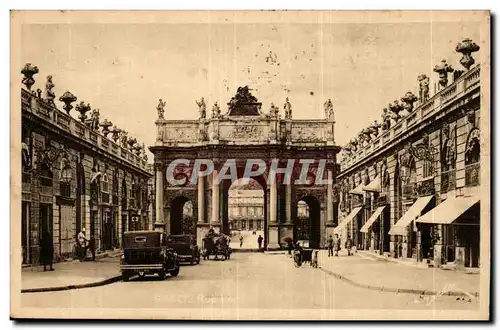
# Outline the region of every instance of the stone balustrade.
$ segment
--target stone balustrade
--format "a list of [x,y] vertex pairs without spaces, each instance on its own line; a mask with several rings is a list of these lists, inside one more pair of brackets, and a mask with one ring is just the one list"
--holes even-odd
[[143,170],[147,171],[147,161],[146,161],[129,150],[119,145],[112,140],[107,138],[99,132],[91,129],[82,123],[39,98],[35,93],[31,93],[25,89],[21,89],[21,98],[22,110],[30,113],[47,121],[60,129],[69,133],[78,139],[83,140],[91,144],[96,146],[103,151],[113,155],[130,164]]
[[342,172],[354,166],[370,155],[373,151],[377,149],[376,145],[387,146],[402,133],[407,131],[423,121],[445,109],[453,100],[458,99],[480,84],[480,66],[478,65],[462,75],[451,84],[437,92],[435,95],[425,102],[418,105],[416,109],[405,117],[401,118],[397,124],[392,126],[388,131],[383,132],[374,140],[364,146],[359,145],[357,151],[350,157],[345,162],[341,163],[341,172]]

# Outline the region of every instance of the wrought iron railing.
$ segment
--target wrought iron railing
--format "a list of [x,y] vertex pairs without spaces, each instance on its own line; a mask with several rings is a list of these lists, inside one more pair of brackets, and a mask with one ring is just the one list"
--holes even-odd
[[465,166],[465,186],[478,186],[480,183],[480,164],[479,162],[477,163],[471,164]]

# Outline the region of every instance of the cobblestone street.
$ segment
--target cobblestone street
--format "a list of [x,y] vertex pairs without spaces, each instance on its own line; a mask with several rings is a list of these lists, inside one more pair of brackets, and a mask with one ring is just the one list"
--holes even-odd
[[[295,268],[290,258],[282,254],[235,253],[229,261],[205,261],[197,266],[183,266],[177,278],[168,278],[164,281],[160,281],[155,277],[148,277],[144,280],[137,278],[127,283],[119,282],[100,287],[59,292],[27,293],[22,295],[22,307],[61,308],[69,306],[73,308],[192,308],[193,317],[196,317],[196,311],[204,312],[208,309],[213,309],[215,313],[222,310],[257,309],[261,310],[278,309],[322,309],[332,311],[346,309],[384,309],[407,310],[457,309],[470,310],[477,309],[479,305],[477,299],[469,302],[452,297],[442,296],[422,296],[414,294],[388,293],[359,288],[333,277],[318,269],[305,265],[300,268]],[[369,272],[365,272],[365,276],[369,277]]]

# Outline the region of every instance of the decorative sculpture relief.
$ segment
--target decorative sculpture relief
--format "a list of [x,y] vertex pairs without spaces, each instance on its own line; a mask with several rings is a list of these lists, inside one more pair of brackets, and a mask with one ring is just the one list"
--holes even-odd
[[381,128],[381,125],[375,120],[373,124],[370,126],[371,132],[375,137],[378,137],[379,133],[379,129]]
[[430,81],[429,77],[424,74],[422,74],[417,77],[417,79],[419,83],[419,98],[421,103],[426,102],[429,98],[429,85]]
[[116,143],[119,138],[121,131],[121,129],[117,128],[116,125],[112,127],[111,133],[113,134],[112,137],[113,141]]
[[55,86],[52,81],[52,76],[50,75],[48,75],[46,79],[45,92],[45,100],[47,103],[52,105],[55,106],[54,100],[55,98],[55,94],[52,90],[53,86],[54,88]]
[[392,112],[391,120],[392,119],[397,123],[401,118],[400,114],[399,113],[403,110],[403,106],[400,104],[398,100],[396,100],[392,103],[390,103],[388,107],[390,109],[388,110]]
[[104,119],[100,124],[100,125],[103,129],[102,130],[103,135],[106,137],[110,132],[109,127],[113,125],[111,121],[109,121],[106,119]]
[[238,87],[236,95],[232,97],[229,103],[229,108],[231,109],[242,106],[243,104],[256,103],[259,101],[251,94],[250,89],[247,85],[243,87]]
[[381,116],[382,118],[382,131],[386,131],[390,129],[391,125],[391,120],[390,115],[387,108],[384,108]]
[[85,122],[87,118],[86,113],[91,110],[91,108],[90,104],[85,105],[83,101],[81,101],[79,105],[76,106],[76,111],[80,113],[80,114],[79,118],[82,123],[86,123]]
[[274,103],[271,103],[269,114],[270,117],[274,119],[278,119],[279,117],[279,108],[274,105]]
[[98,130],[99,128],[99,116],[100,114],[99,109],[94,109],[92,111],[90,120],[86,121],[87,126],[92,129],[94,130]]
[[475,63],[475,61],[471,55],[474,51],[475,52],[479,51],[480,47],[471,40],[472,39],[466,38],[468,39],[464,39],[461,43],[458,43],[455,50],[463,55],[460,61],[461,64],[468,70],[469,70],[471,66]]
[[123,130],[121,130],[120,135],[121,146],[125,148],[127,147],[128,133],[127,131]]
[[409,113],[411,113],[414,109],[413,103],[414,103],[419,99],[411,92],[407,92],[404,97],[400,98],[403,103],[403,108]]
[[166,103],[165,101],[162,101],[162,99],[159,99],[159,102],[157,107],[158,115],[158,119],[164,119],[164,114]]
[[212,108],[212,118],[216,119],[220,118],[221,114],[221,111],[219,106],[217,102],[215,102]]
[[32,66],[32,64],[27,62],[21,72],[24,76],[23,80],[22,78],[22,83],[26,86],[29,91],[31,91],[31,88],[35,81],[32,77],[39,72],[39,70],[36,66]]
[[201,119],[205,119],[206,117],[206,106],[204,98],[202,97],[200,101],[196,101],[197,106],[198,104],[200,116]]
[[439,77],[439,85],[443,88],[447,86],[448,84],[448,73],[452,73],[454,71],[452,67],[448,64],[447,63],[445,59],[443,59],[440,64],[435,66],[433,70],[434,72],[438,73]]
[[327,119],[328,120],[333,119],[333,105],[330,98],[324,103],[325,119]]
[[292,107],[288,97],[286,97],[286,100],[284,105],[285,115],[285,119],[292,119]]
[[72,108],[74,107],[70,104],[73,102],[77,101],[77,97],[72,94],[71,92],[67,91],[58,99],[65,104],[63,107],[63,108],[67,113],[69,115]]

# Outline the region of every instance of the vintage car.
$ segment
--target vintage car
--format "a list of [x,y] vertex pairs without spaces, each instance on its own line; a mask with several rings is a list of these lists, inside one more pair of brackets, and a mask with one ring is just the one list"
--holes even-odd
[[199,248],[196,244],[196,240],[194,235],[171,235],[167,237],[167,247],[172,248],[177,254],[180,262],[188,262],[192,264],[200,264],[200,252]]
[[142,278],[147,274],[158,274],[161,279],[165,279],[167,273],[175,277],[179,274],[180,266],[179,259],[176,252],[171,248],[167,247],[165,234],[154,231],[130,231],[123,234],[123,254],[120,261],[120,269],[123,281],[128,281],[133,276],[137,274]]

